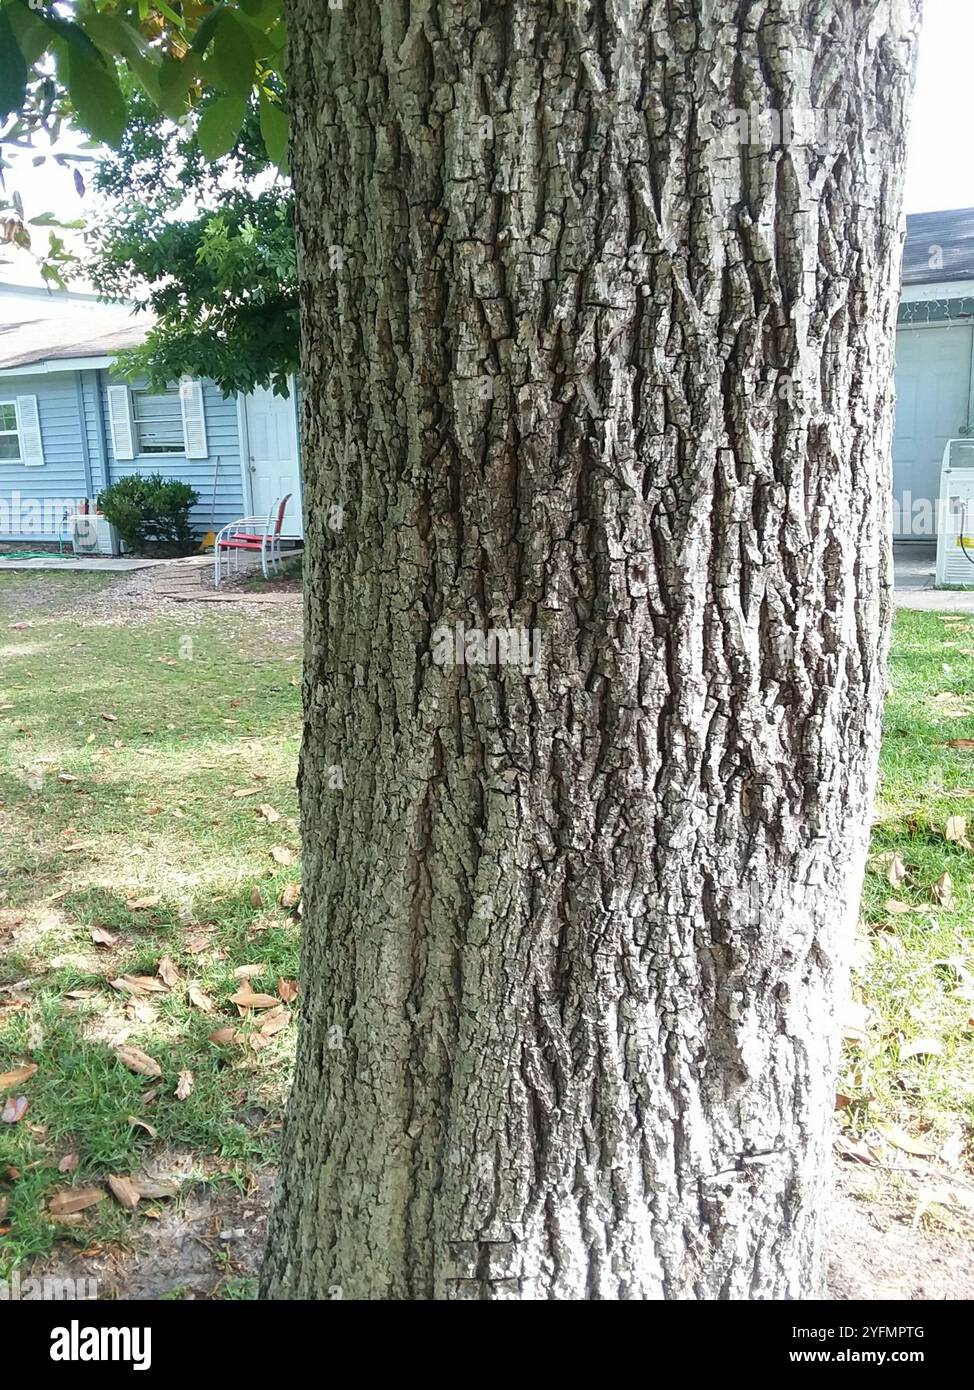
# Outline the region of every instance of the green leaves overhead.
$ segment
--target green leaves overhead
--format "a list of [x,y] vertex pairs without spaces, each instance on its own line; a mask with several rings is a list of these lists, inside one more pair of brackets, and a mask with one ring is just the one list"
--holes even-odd
[[[18,114],[30,129],[47,119],[53,102],[41,100],[39,79],[49,79],[53,57],[59,91],[66,94],[79,125],[95,140],[115,146],[123,139],[127,117],[127,95],[139,87],[161,112],[176,122],[195,112],[199,115],[199,146],[208,159],[219,158],[233,148],[248,108],[256,114],[259,103],[261,137],[276,166],[287,168],[287,114],[281,95],[284,40],[282,0],[195,0],[192,5],[176,5],[170,0],[73,0],[69,19],[49,5],[34,9],[30,0],[0,0],[0,118]],[[207,102],[207,92],[220,94]]]
[[288,117],[284,110],[262,93],[260,100],[260,129],[269,160],[280,169],[286,172],[288,157]]
[[6,10],[0,10],[0,118],[6,117],[10,112],[19,111],[24,101],[29,75],[29,69],[18,42]]
[[241,96],[226,96],[216,99],[204,112],[197,131],[197,139],[204,156],[212,161],[228,153],[234,146],[247,114],[247,101]]
[[217,24],[214,36],[206,62],[206,71],[218,85],[230,92],[243,97],[248,96],[254,85],[256,70],[256,61],[253,43],[245,26],[229,13],[222,13]]
[[118,144],[124,134],[127,118],[127,107],[118,82],[114,63],[101,58],[94,49],[94,57],[82,48],[69,45],[66,56],[66,63],[59,66],[59,73],[64,78],[72,105],[84,130],[95,139],[113,145]]

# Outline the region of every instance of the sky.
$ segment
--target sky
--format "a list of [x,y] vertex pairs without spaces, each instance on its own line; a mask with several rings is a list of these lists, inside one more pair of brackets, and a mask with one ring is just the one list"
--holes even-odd
[[972,57],[974,53],[974,0],[926,0],[923,26],[920,37],[917,77],[909,135],[909,151],[905,197],[905,212],[913,213],[974,206],[974,112],[970,101]]
[[[926,0],[923,27],[920,38],[917,81],[912,111],[904,210],[909,213],[974,206],[974,112],[970,99],[972,56],[974,52],[974,0]],[[28,154],[16,159],[14,175],[7,182],[21,193],[28,217],[50,210],[67,220],[92,214],[91,196],[78,197],[71,171],[48,161],[35,168]],[[42,284],[29,254],[4,248],[0,258],[0,280]]]

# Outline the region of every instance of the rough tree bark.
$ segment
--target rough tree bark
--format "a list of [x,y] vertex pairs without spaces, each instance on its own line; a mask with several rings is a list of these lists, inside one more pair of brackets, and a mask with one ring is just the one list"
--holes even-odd
[[[290,74],[303,325],[308,582],[303,799],[306,896],[302,1027],[263,1286],[264,1296],[410,1298],[784,1298],[817,1291],[836,1046],[835,1014],[861,881],[878,738],[889,600],[888,462],[904,133],[919,0],[474,1],[289,1]],[[436,646],[458,621],[468,630],[524,629],[540,642],[538,664],[437,664]]]

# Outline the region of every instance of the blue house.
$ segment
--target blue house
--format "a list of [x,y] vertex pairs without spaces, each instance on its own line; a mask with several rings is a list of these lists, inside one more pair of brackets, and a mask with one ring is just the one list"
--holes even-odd
[[60,538],[65,513],[72,514],[82,499],[94,499],[105,486],[128,474],[155,472],[190,483],[200,496],[191,518],[200,534],[245,515],[268,515],[276,499],[291,493],[283,534],[294,539],[303,535],[296,389],[284,399],[262,389],[245,396],[225,397],[214,383],[186,378],[161,393],[140,382],[126,383],[111,374],[116,353],[142,342],[150,319],[125,305],[99,303],[96,296],[0,284],[0,541],[51,542]]

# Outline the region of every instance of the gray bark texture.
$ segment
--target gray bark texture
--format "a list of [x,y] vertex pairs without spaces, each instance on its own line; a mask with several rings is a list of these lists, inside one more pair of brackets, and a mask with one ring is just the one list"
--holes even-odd
[[[302,792],[306,898],[302,1022],[263,1295],[389,1299],[758,1299],[803,1297],[818,1292],[840,998],[861,882],[877,756],[889,606],[891,360],[898,287],[902,169],[919,0],[347,1],[289,0],[290,78],[303,329],[308,599]],[[525,630],[538,662],[520,661],[437,660],[436,646],[461,623],[466,631]]]

